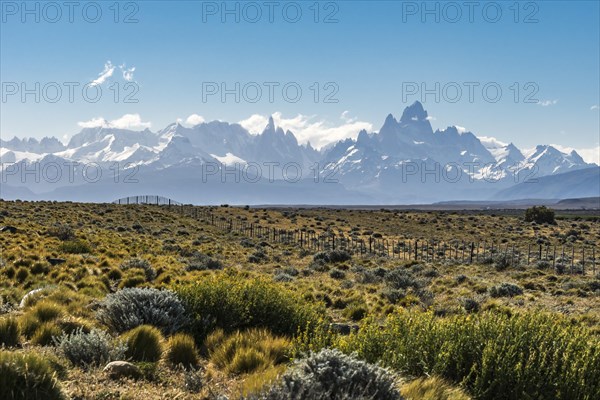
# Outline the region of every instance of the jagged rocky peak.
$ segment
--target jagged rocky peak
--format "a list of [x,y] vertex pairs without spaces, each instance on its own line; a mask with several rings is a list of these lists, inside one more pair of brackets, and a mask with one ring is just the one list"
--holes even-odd
[[61,151],[65,149],[64,144],[54,137],[45,137],[38,141],[36,138],[25,138],[21,139],[14,137],[8,141],[0,140],[0,147],[15,151],[35,153],[51,153]]
[[362,129],[358,134],[356,142],[359,144],[366,144],[370,141],[370,137],[366,130]]
[[572,150],[569,154],[573,162],[580,163],[585,163],[585,162],[581,156],[574,150]]
[[267,126],[266,125],[265,130],[269,130],[274,131],[275,129],[275,125],[274,120],[272,114],[269,118]]
[[428,117],[428,113],[423,107],[423,106],[419,101],[415,101],[413,104],[405,108],[401,117],[400,122],[405,123],[412,121],[426,121]]
[[511,142],[506,147],[507,156],[516,161],[523,161],[525,158],[521,151]]
[[398,122],[391,113],[389,113],[385,120],[383,127],[392,127],[398,124]]

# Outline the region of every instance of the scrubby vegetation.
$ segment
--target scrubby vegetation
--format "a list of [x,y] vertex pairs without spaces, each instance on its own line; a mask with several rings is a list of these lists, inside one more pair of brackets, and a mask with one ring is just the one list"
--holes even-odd
[[57,348],[72,364],[83,367],[99,366],[109,361],[123,359],[128,346],[113,339],[106,333],[102,331],[96,330],[86,333],[81,330],[78,330],[71,334],[62,336],[56,340]]
[[16,318],[12,317],[2,317],[0,320],[0,347],[13,347],[19,344],[20,329]]
[[186,324],[187,320],[184,308],[182,303],[175,293],[167,290],[160,290],[152,288],[126,288],[107,296],[101,304],[97,314],[98,319],[116,332],[121,333],[145,324],[154,326],[161,329],[166,334],[176,332]]
[[402,387],[401,394],[408,399],[441,400],[470,400],[470,397],[462,390],[452,386],[442,379],[436,376],[433,376],[429,378],[418,378],[408,383]]
[[[600,265],[592,260],[600,242],[600,218],[588,211],[556,212],[553,220],[527,222],[524,211],[463,212],[378,210],[211,208],[215,221],[227,221],[222,229],[201,215],[179,213],[177,208],[99,204],[1,202],[0,225],[17,226],[17,232],[0,232],[0,398],[53,398],[146,400],[168,398],[290,398],[295,390],[309,398],[397,398],[442,400],[543,398],[585,400],[600,398],[595,382],[600,381]],[[332,246],[330,239],[343,234],[377,247],[383,239],[396,243],[392,253],[366,254]],[[103,369],[112,360],[130,362],[138,380],[112,379]],[[469,259],[467,242],[495,237],[493,251],[488,241],[486,255]],[[304,247],[272,238],[280,228],[304,233]],[[418,240],[433,257],[407,260],[405,244]],[[451,244],[454,257],[438,258],[439,247],[429,247],[428,238]],[[229,221],[254,224],[254,235],[228,229]],[[317,234],[327,238],[319,249],[309,239]],[[515,258],[512,245],[532,251]]]
[[179,286],[176,290],[183,301],[187,311],[194,321],[190,331],[195,335],[197,342],[201,343],[208,333],[218,328],[222,329],[227,332],[251,328],[266,328],[275,334],[294,335],[319,317],[319,309],[307,303],[291,292],[263,279],[253,278],[245,279],[241,276],[230,276],[220,274],[195,283]]
[[230,335],[226,335],[221,329],[214,332],[207,338],[206,343],[210,357],[210,361],[226,372],[234,374],[248,373],[266,369],[271,366],[280,364],[288,359],[288,351],[289,341],[282,337],[275,337],[268,331],[264,329],[253,329],[243,332],[236,332]]
[[122,338],[127,347],[125,354],[126,358],[138,361],[143,361],[154,362],[158,361],[161,357],[163,349],[162,344],[163,338],[160,330],[152,326],[146,325],[141,325],[124,334]]
[[395,377],[390,371],[346,355],[336,350],[325,349],[317,353],[312,354],[292,365],[282,378],[265,393],[256,397],[257,399],[274,400],[286,399],[337,400],[401,400],[402,398],[396,386]]
[[180,366],[184,368],[193,368],[197,367],[199,363],[196,345],[192,336],[182,333],[177,333],[169,339],[165,356],[166,361],[175,367]]
[[52,367],[49,362],[39,355],[34,353],[14,353],[0,350],[0,398],[4,399],[21,400],[62,400],[67,398],[63,392],[56,378],[56,372]]
[[525,215],[525,222],[535,222],[539,224],[547,223],[550,224],[555,224],[555,212],[551,209],[550,209],[545,206],[535,206],[526,210]]
[[600,379],[600,339],[584,329],[574,326],[567,320],[544,314],[525,313],[510,315],[488,312],[474,316],[458,316],[438,318],[431,313],[404,311],[389,315],[382,328],[373,320],[363,325],[360,331],[340,341],[340,347],[347,352],[356,351],[360,357],[370,362],[380,362],[407,376],[437,375],[463,385],[478,399],[494,399],[500,397],[508,399],[535,398],[570,399],[591,399],[600,397],[600,387],[596,384]]

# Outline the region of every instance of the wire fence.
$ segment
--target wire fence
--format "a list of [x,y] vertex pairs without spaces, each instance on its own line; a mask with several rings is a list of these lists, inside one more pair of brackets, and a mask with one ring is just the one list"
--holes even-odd
[[[227,232],[234,232],[274,244],[292,245],[314,252],[340,250],[356,256],[379,256],[408,261],[439,262],[458,262],[468,264],[491,264],[503,266],[530,265],[534,264],[541,269],[554,269],[559,273],[582,274],[596,274],[596,247],[592,245],[529,243],[512,244],[492,241],[443,240],[433,239],[428,240],[374,237],[370,236],[366,238],[351,234],[338,234],[328,231],[320,233],[306,228],[282,229],[218,215],[208,207],[182,205],[169,199],[163,200],[153,200],[153,196],[134,196],[126,199],[135,199],[142,202],[136,203],[130,202],[117,204],[153,204],[177,206],[170,209],[181,214],[204,222]],[[150,197],[148,202],[138,197]]]
[[131,196],[118,199],[113,202],[114,204],[129,205],[134,205],[138,204],[145,205],[154,205],[183,206],[182,204],[171,199],[162,196],[150,195],[140,195],[138,196]]

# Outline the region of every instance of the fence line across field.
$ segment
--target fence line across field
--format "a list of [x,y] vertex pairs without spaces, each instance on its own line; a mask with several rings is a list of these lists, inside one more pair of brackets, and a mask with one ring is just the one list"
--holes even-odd
[[127,205],[165,205],[169,206],[173,205],[182,206],[182,204],[176,201],[166,197],[154,195],[140,195],[136,196],[131,196],[118,199],[113,202],[114,204]]
[[268,242],[294,245],[314,251],[344,250],[354,255],[364,256],[371,255],[384,256],[408,261],[413,260],[431,262],[449,260],[465,263],[503,262],[507,265],[542,263],[540,267],[554,268],[561,267],[564,272],[573,274],[577,273],[584,274],[590,272],[596,276],[596,251],[595,246],[532,244],[517,246],[513,244],[476,241],[453,240],[449,242],[437,240],[409,239],[360,238],[332,233],[319,234],[311,230],[299,229],[289,230],[269,227],[216,215],[206,208],[184,206],[180,208],[181,213],[197,219],[201,219],[225,231],[241,233],[249,237],[262,239]]
[[183,215],[202,220],[224,231],[240,233],[248,237],[260,239],[266,242],[295,245],[314,252],[336,250],[344,250],[354,255],[365,256],[383,256],[401,260],[433,262],[450,261],[466,263],[503,263],[507,266],[513,265],[537,263],[540,268],[560,268],[561,272],[575,274],[596,273],[596,246],[588,246],[537,244],[520,245],[482,241],[471,241],[459,240],[443,241],[435,239],[392,239],[368,237],[363,239],[352,235],[343,235],[326,232],[321,234],[304,228],[291,230],[270,227],[217,215],[212,212],[210,208],[184,205],[169,199],[158,196],[132,196],[114,202],[118,204],[136,204],[165,205]]

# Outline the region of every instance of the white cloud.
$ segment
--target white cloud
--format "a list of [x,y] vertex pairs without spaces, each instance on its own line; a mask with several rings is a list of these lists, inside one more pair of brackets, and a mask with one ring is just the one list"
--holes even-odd
[[550,100],[538,101],[538,105],[545,107],[553,105],[556,105],[558,102],[557,98],[556,100]]
[[600,146],[597,146],[593,148],[588,148],[578,149],[576,150],[586,162],[590,163],[594,163],[598,165],[600,165]]
[[600,108],[600,106],[598,105],[594,105],[590,107],[590,110],[599,110]]
[[142,122],[141,118],[139,114],[125,114],[120,118],[110,121],[110,125],[115,128],[122,129],[145,129],[151,127],[151,122]]
[[436,119],[437,118],[433,116],[430,116],[426,117],[426,120],[431,121],[435,121]]
[[146,129],[151,127],[151,122],[142,122],[140,114],[126,114],[121,117],[110,121],[104,120],[106,119],[100,117],[91,119],[91,120],[82,122],[78,122],[78,125],[83,128],[93,128],[97,127],[112,128],[122,129],[137,130],[141,130]]
[[566,146],[554,144],[550,145],[555,148],[564,153],[569,153],[574,150],[588,163],[594,163],[600,166],[600,146],[589,148],[574,148]]
[[134,72],[136,69],[135,67],[127,68],[125,63],[119,66],[119,67],[122,72],[123,79],[130,82],[133,81],[133,76]]
[[346,110],[341,114],[340,119],[348,123],[352,123],[356,121],[357,120],[356,117],[349,117],[349,111]]
[[490,149],[495,149],[504,147],[508,145],[508,143],[503,142],[494,137],[480,136],[477,137],[485,148]]
[[[340,117],[342,123],[335,125],[323,120],[317,120],[315,116],[309,116],[300,114],[291,118],[284,118],[281,112],[277,112],[273,114],[275,125],[280,127],[285,131],[289,130],[293,132],[300,144],[305,144],[309,141],[312,146],[318,149],[330,143],[349,138],[356,138],[362,129],[372,132],[373,128],[371,123],[363,121],[358,121],[357,118],[350,118],[347,112],[342,113]],[[258,114],[254,114],[248,118],[238,123],[253,134],[258,134],[263,131],[268,122],[268,116],[263,116]]]
[[461,133],[461,134],[466,132],[467,130],[466,128],[461,126],[455,125],[456,128],[459,133]]
[[253,114],[248,118],[244,120],[237,122],[252,134],[258,134],[262,132],[267,124],[268,118],[264,116],[257,114]]
[[112,61],[107,61],[104,66],[104,69],[98,74],[98,78],[92,81],[91,85],[100,85],[102,84],[109,78],[113,75],[115,68],[115,66],[110,62]]
[[[117,67],[109,60],[105,64],[103,69],[98,75],[98,77],[91,82],[91,85],[101,85],[114,75],[114,73]],[[122,72],[122,76],[124,80],[129,82],[133,81],[134,77],[134,72],[136,69],[136,67],[127,68],[126,63],[118,66],[119,70]]]
[[78,122],[78,125],[83,128],[89,128],[104,127],[108,127],[108,121],[107,121],[103,118],[98,117],[100,118],[94,118],[88,121]]
[[197,114],[193,114],[189,116],[188,116],[185,122],[186,125],[193,126],[198,125],[204,122],[205,122],[205,118]]

